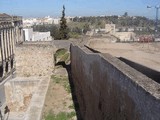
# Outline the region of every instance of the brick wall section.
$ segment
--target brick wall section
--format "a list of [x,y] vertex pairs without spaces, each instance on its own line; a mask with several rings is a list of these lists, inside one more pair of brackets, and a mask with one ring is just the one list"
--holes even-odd
[[19,76],[29,77],[30,76],[46,76],[51,75],[54,67],[54,58],[53,56],[54,50],[53,46],[49,45],[31,45],[27,44],[29,45],[21,45],[16,47],[16,75]]
[[73,81],[75,88],[76,94],[80,108],[80,112],[83,120],[160,120],[160,85],[139,72],[130,67],[124,63],[108,54],[99,55],[101,54],[88,53],[76,46],[71,46],[71,69]]

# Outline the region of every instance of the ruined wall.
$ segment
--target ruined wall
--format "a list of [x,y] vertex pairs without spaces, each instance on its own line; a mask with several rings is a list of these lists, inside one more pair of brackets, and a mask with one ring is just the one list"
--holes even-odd
[[116,58],[112,57],[111,55],[107,54],[99,55],[101,54],[88,53],[76,46],[71,46],[71,69],[73,82],[80,109],[81,117],[82,115],[83,120],[160,120],[160,85],[148,78],[144,75],[130,67]]
[[24,44],[16,47],[16,75],[19,76],[29,77],[30,76],[46,76],[51,75],[54,67],[54,56],[53,58],[54,48],[50,45],[39,45],[41,44],[36,45],[32,44],[33,45],[28,44]]
[[5,94],[7,106],[8,106],[11,112],[23,112],[21,111],[25,112],[27,109],[29,105],[34,92],[36,90],[36,86],[37,86],[39,81],[37,80],[30,80],[22,78],[17,78],[7,81],[5,85],[4,84],[5,90]]

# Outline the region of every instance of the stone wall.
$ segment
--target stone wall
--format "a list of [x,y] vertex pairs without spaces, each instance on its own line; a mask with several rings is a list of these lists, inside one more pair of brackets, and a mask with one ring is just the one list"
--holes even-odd
[[54,49],[52,45],[38,44],[25,44],[16,47],[16,75],[19,76],[29,77],[30,76],[46,76],[51,75],[54,67],[54,56],[53,58]]
[[82,115],[83,120],[160,120],[160,85],[134,69],[117,59],[108,54],[103,54],[88,53],[76,46],[71,46],[71,69],[73,82],[80,109],[81,117]]
[[128,65],[140,72],[144,74],[145,75],[158,83],[160,83],[160,78],[159,80],[160,76],[160,72],[156,70],[154,70],[145,66],[132,61],[122,57],[119,57],[121,58],[117,58],[119,59]]
[[37,86],[39,81],[37,80],[30,80],[23,78],[16,78],[11,80],[10,80],[6,82],[5,87],[5,93],[7,106],[8,106],[11,112],[22,112],[26,111],[29,105],[33,94],[36,89],[36,85]]
[[46,95],[50,81],[50,76],[46,76],[36,77],[17,77],[13,79],[7,80],[4,86],[6,99],[6,104],[8,107],[10,111],[10,112],[9,116],[5,115],[5,120],[42,120],[42,112],[44,105]]
[[0,108],[1,106],[1,105],[5,103],[5,98],[6,100],[5,96],[4,87],[1,83],[0,85]]
[[112,35],[116,37],[120,40],[119,42],[133,41],[134,41],[136,34],[133,32],[116,32],[113,34]]

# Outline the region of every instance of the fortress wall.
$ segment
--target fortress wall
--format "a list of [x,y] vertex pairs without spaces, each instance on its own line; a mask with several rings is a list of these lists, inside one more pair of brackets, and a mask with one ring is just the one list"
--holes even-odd
[[159,80],[160,76],[160,72],[156,70],[149,68],[145,66],[132,61],[122,57],[119,57],[121,58],[117,58],[119,59],[128,65],[140,72],[144,74],[148,77],[157,82],[158,83],[160,83],[160,78]]
[[30,76],[46,76],[51,75],[54,67],[54,58],[53,54],[54,52],[54,48],[52,46],[48,45],[36,45],[36,44],[31,45],[27,44],[29,45],[21,45],[16,47],[16,75],[19,76],[29,77]]
[[81,117],[85,120],[125,120],[123,119],[130,120],[160,120],[160,85],[134,69],[124,63],[116,58],[115,58],[108,54],[102,54],[88,53],[80,48],[76,46],[71,45],[71,69],[73,82],[75,89],[76,94],[80,108]]

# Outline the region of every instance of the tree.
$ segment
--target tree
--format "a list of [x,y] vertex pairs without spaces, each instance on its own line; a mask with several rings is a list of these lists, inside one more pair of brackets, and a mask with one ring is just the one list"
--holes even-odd
[[123,16],[126,17],[128,16],[128,12],[125,12]]
[[69,39],[68,32],[69,34],[68,26],[67,28],[66,22],[67,24],[65,17],[65,7],[63,4],[62,18],[61,16],[60,25],[59,34],[60,38],[58,39]]
[[90,29],[89,24],[86,23],[83,27],[83,33],[86,34],[88,30],[89,32]]

